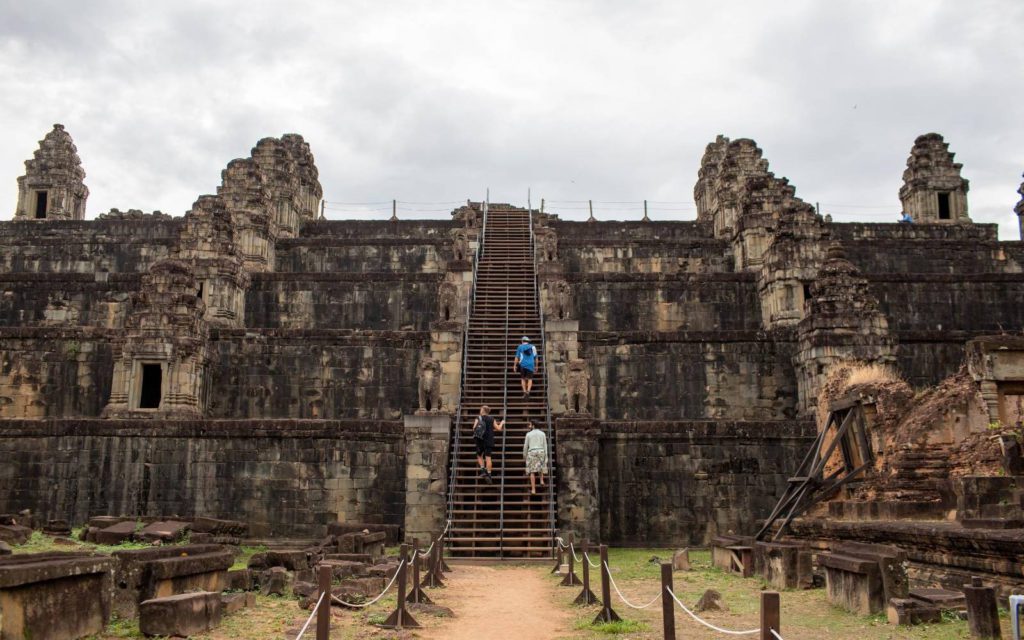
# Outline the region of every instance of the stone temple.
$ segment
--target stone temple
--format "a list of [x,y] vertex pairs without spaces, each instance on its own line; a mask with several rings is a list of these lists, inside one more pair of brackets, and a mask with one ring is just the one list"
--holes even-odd
[[[913,223],[884,223],[836,223],[799,198],[793,185],[773,173],[754,140],[718,137],[707,146],[695,180],[696,221],[567,221],[539,210],[469,200],[444,220],[325,221],[318,172],[309,144],[295,133],[259,140],[249,156],[227,163],[216,194],[201,195],[183,217],[114,209],[88,220],[84,164],[64,126],[55,125],[25,165],[13,218],[0,229],[0,514],[32,509],[38,517],[80,523],[95,515],[206,516],[246,521],[257,538],[316,536],[338,523],[374,523],[416,534],[440,532],[450,517],[453,554],[513,557],[549,551],[554,530],[616,545],[705,545],[727,536],[752,536],[800,481],[801,460],[816,448],[828,469],[849,467],[849,482],[829,489],[827,475],[808,490],[816,496],[770,522],[770,538],[792,510],[785,536],[819,547],[835,540],[895,543],[909,553],[912,579],[924,584],[962,583],[964,573],[984,574],[1004,586],[1022,585],[1020,429],[1024,400],[1024,243],[999,240],[996,225],[973,223],[968,212],[968,184],[942,136],[930,132],[913,141],[897,199]],[[486,400],[511,417],[501,484],[483,487],[472,475],[469,419]],[[554,491],[527,497],[519,454],[526,416],[552,430]],[[524,331],[541,346],[540,400],[518,405],[518,380],[501,373]],[[853,410],[858,420],[829,448],[818,433]],[[505,251],[517,269],[500,272],[493,259]],[[893,379],[854,379],[873,365]],[[517,311],[505,320],[495,313],[505,299]]]

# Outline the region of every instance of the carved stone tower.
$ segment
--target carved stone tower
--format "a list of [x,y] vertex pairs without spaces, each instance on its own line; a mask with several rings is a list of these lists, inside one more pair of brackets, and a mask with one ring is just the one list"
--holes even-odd
[[1021,198],[1016,205],[1014,210],[1018,217],[1019,223],[1020,239],[1024,241],[1024,182],[1022,182],[1017,192],[1021,195]]
[[26,174],[18,178],[18,201],[14,220],[84,220],[86,202],[89,192],[84,183],[85,174],[75,146],[70,136],[61,124],[55,124],[50,132],[40,142],[40,146],[33,158],[25,162]]
[[812,412],[817,402],[817,396],[827,377],[830,366],[841,361],[857,360],[867,363],[889,365],[895,364],[895,342],[889,330],[888,322],[866,280],[846,257],[842,246],[835,244],[828,248],[827,257],[809,291],[809,297],[805,304],[804,317],[798,324],[798,350],[794,360],[796,369],[800,411],[805,414]]
[[936,133],[930,133],[919,136],[915,141],[903,175],[904,184],[898,193],[904,212],[910,215],[915,223],[969,223],[967,199],[968,181],[961,177],[962,164],[954,162],[954,158],[942,136]]
[[779,217],[778,224],[768,249],[764,252],[758,281],[763,327],[770,329],[798,324],[804,317],[805,301],[810,295],[810,284],[816,277],[825,257],[825,241],[829,231],[811,205],[795,201],[789,204]]

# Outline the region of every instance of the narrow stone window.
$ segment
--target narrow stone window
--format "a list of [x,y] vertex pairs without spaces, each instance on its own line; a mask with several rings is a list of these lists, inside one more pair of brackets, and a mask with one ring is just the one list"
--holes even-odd
[[154,409],[159,408],[161,398],[162,376],[162,369],[160,364],[142,364],[141,379],[141,389],[139,397],[139,408],[144,409]]
[[48,193],[45,191],[36,191],[36,198],[35,219],[45,219],[46,217],[48,205]]
[[204,283],[203,281],[199,281],[198,285],[197,294],[196,293],[198,299],[203,299],[204,289]]
[[940,192],[937,194],[938,198],[938,218],[941,220],[947,220],[951,219],[950,200],[950,194],[947,192]]

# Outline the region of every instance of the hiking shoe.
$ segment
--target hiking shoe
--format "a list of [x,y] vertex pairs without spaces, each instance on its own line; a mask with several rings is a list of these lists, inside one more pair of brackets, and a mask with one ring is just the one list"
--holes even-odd
[[484,475],[485,481],[489,484],[493,484],[493,479],[491,475],[492,474],[486,473]]

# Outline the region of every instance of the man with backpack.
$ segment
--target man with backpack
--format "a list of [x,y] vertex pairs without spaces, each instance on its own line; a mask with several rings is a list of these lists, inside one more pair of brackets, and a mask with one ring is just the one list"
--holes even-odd
[[505,420],[497,421],[489,415],[490,409],[486,404],[480,407],[480,414],[475,420],[473,426],[473,435],[479,469],[479,476],[484,478],[489,483],[493,482],[491,475],[492,469],[492,454],[494,446],[494,434],[503,430]]
[[513,371],[517,371],[520,375],[523,394],[522,398],[527,399],[532,390],[533,380],[536,364],[536,358],[538,354],[536,347],[530,343],[529,337],[523,335],[521,345],[517,348],[514,359],[513,367]]

